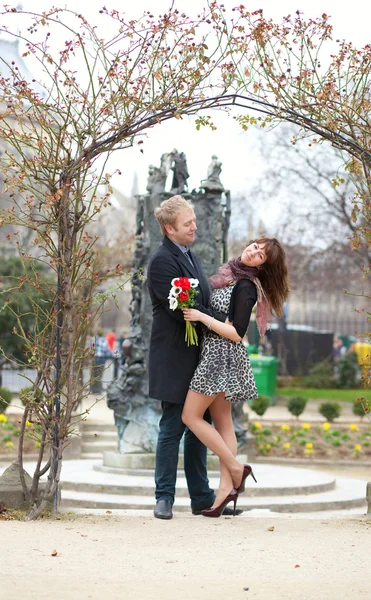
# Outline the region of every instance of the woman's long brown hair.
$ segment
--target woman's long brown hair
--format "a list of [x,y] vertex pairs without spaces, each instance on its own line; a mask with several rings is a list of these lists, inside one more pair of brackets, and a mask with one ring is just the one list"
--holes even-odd
[[252,243],[263,244],[267,259],[265,263],[258,268],[258,276],[271,307],[279,317],[283,317],[283,306],[289,294],[289,282],[288,271],[285,252],[280,242],[276,238],[272,238],[264,236],[251,241],[248,245]]

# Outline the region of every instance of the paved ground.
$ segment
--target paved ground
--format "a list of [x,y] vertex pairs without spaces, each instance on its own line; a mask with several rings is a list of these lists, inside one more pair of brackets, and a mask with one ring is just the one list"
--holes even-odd
[[105,517],[90,516],[66,517],[60,521],[18,522],[2,522],[0,542],[1,562],[1,598],[16,597],[26,600],[85,600],[89,599],[176,600],[332,600],[371,598],[371,579],[368,565],[371,551],[371,520],[364,517],[355,518],[302,520],[296,517],[277,520],[269,518],[231,518],[209,519],[191,516],[162,521],[150,517],[105,515]]
[[[251,511],[242,517],[213,519],[177,513],[171,521],[155,520],[149,511],[137,511],[130,514],[123,511],[73,515],[65,514],[57,521],[20,522],[16,521],[0,522],[1,581],[0,598],[17,597],[23,600],[113,600],[125,598],[132,600],[341,600],[371,599],[371,579],[368,566],[371,552],[371,516],[364,516],[357,510],[339,514],[287,515],[266,515],[264,511]],[[89,419],[112,423],[112,414],[103,401],[93,407]],[[285,419],[290,417],[285,408],[278,406],[268,409],[265,419]],[[368,469],[349,472],[334,466],[334,474],[368,478]],[[301,420],[323,420],[310,403]],[[346,413],[342,418],[349,421],[352,417]],[[328,471],[328,466],[319,470]]]

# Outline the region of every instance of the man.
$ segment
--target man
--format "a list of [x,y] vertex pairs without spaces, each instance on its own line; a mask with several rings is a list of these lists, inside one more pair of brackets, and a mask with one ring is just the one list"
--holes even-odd
[[91,389],[91,393],[98,394],[102,392],[102,377],[106,360],[112,356],[106,339],[102,330],[100,330],[96,336],[94,345],[95,347],[95,355],[93,360],[92,369],[92,377],[91,375],[92,382]]
[[[203,509],[212,506],[215,496],[209,486],[206,464],[206,448],[190,430],[186,429],[181,419],[183,406],[191,379],[198,363],[199,353],[199,346],[187,346],[185,339],[185,323],[181,309],[170,310],[168,297],[172,280],[181,276],[199,279],[198,293],[196,299],[198,309],[220,320],[225,320],[226,315],[215,314],[208,308],[209,296],[209,285],[197,256],[188,249],[194,241],[197,228],[193,205],[178,195],[164,201],[155,210],[155,215],[164,236],[162,243],[149,260],[147,279],[153,310],[153,319],[149,353],[149,396],[162,402],[162,413],[156,455],[156,506],[154,510],[154,517],[162,519],[171,519],[175,492],[179,446],[185,430],[184,449],[184,466],[193,514],[200,514]],[[205,418],[211,419],[207,412]],[[227,507],[224,514],[231,510]]]
[[110,351],[113,355],[116,339],[116,335],[114,330],[110,331],[106,334],[106,340]]

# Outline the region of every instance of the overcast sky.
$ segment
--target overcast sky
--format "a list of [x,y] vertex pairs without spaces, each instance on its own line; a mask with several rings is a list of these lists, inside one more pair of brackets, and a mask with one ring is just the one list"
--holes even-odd
[[[206,178],[206,172],[212,154],[216,154],[223,163],[222,182],[233,194],[242,193],[249,188],[260,168],[259,156],[254,152],[255,136],[254,131],[242,132],[231,117],[215,112],[213,118],[218,127],[216,132],[205,130],[197,132],[191,120],[186,118],[182,121],[172,121],[156,126],[149,134],[144,146],[144,154],[140,153],[138,148],[128,149],[115,154],[114,165],[121,169],[123,175],[114,182],[124,194],[130,194],[134,173],[138,173],[139,183],[139,192],[145,192],[149,164],[159,165],[161,154],[175,148],[186,153],[190,175],[189,188],[198,187],[200,180]],[[334,28],[334,38],[344,38],[359,47],[371,42],[371,3],[364,0],[353,0],[348,3],[335,0],[254,0],[245,3],[250,11],[262,8],[266,17],[272,17],[279,21],[287,14],[292,14],[299,9],[308,17],[318,17],[324,12],[331,16],[331,22]],[[149,8],[155,13],[162,13],[169,7],[169,0],[122,0],[118,1],[84,0],[52,1],[40,0],[22,0],[23,9],[44,10],[53,5],[70,8],[85,14],[91,23],[99,19],[99,10],[104,4],[108,9],[115,8],[137,18],[145,10]],[[203,6],[202,0],[175,0],[175,5],[190,15]],[[231,7],[240,4],[237,0],[224,0],[224,6]],[[267,217],[263,209],[259,207],[261,214]],[[267,133],[267,143],[269,143],[269,133]]]

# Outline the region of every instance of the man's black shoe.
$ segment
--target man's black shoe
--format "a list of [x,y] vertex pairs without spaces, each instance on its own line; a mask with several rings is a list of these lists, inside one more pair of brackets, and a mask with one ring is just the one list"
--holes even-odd
[[158,501],[154,510],[154,516],[157,518],[161,519],[165,519],[167,520],[172,518],[173,516],[172,509],[172,505],[170,501],[168,500],[163,499]]
[[[205,506],[201,508],[196,509],[192,507],[192,514],[195,515],[200,515],[202,514],[202,510],[209,508],[210,508],[211,504],[210,506]],[[231,508],[227,506],[224,510],[222,514],[224,515],[222,516],[233,516],[233,512],[234,514],[233,508]],[[237,508],[235,514],[237,516],[243,513],[242,509]]]

